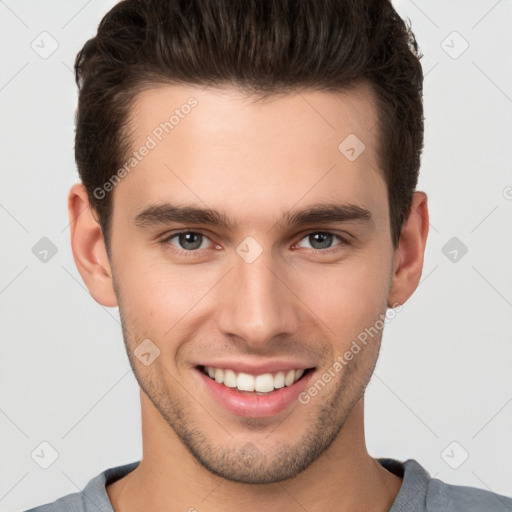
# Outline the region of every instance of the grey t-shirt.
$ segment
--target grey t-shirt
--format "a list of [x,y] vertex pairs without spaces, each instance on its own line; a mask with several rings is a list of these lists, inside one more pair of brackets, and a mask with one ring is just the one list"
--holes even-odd
[[[472,487],[447,484],[438,479],[431,478],[428,472],[414,459],[409,459],[403,462],[388,458],[375,459],[385,468],[403,479],[400,490],[389,512],[512,512],[512,498]],[[114,512],[105,488],[109,484],[125,476],[139,465],[140,461],[136,461],[128,464],[107,469],[89,481],[83,491],[67,495],[51,503],[30,509],[24,512]]]

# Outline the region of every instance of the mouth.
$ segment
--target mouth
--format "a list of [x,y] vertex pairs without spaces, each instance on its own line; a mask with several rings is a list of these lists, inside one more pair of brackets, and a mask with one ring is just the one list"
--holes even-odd
[[[240,368],[246,371],[237,371],[233,368],[222,368],[205,365],[197,365],[195,369],[204,386],[204,390],[213,401],[225,411],[237,416],[257,418],[272,418],[292,407],[303,407],[298,400],[298,396],[305,390],[315,373],[316,368],[285,368],[279,370],[279,366],[257,370],[253,368]],[[239,362],[238,366],[242,366]]]
[[314,368],[301,369],[301,368],[284,371],[279,371],[271,373],[265,373],[258,375],[254,375],[242,372],[238,372],[232,369],[226,369],[200,365],[198,368],[206,375],[219,384],[239,392],[239,393],[257,396],[263,396],[268,395],[279,389],[291,386],[304,377]]

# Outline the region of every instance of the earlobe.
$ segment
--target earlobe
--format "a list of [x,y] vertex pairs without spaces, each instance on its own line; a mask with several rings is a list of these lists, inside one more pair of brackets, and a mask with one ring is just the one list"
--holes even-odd
[[424,255],[429,226],[429,219],[426,194],[417,190],[413,195],[411,207],[407,218],[402,227],[399,244],[395,251],[390,291],[388,299],[388,307],[394,307],[404,304],[417,288],[422,274]]
[[93,298],[103,306],[114,307],[118,305],[114,289],[111,268],[105,245],[101,227],[95,216],[88,199],[87,193],[83,184],[74,184],[69,193],[68,200],[68,212],[70,224],[71,241],[72,251],[75,263],[80,274]]

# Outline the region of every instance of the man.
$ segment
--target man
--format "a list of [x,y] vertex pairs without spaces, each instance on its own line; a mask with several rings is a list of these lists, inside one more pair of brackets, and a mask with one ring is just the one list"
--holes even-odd
[[[388,1],[207,0],[182,2],[175,0],[124,0],[102,19],[96,37],[86,42],[75,63],[79,94],[75,151],[81,181],[69,194],[72,250],[77,267],[93,298],[104,306],[119,307],[128,356],[141,390],[143,460],[106,470],[88,483],[84,490],[32,511],[96,510],[271,511],[495,511],[512,509],[512,499],[479,489],[449,485],[432,478],[416,460],[374,459],[367,452],[364,435],[364,393],[377,361],[386,311],[404,304],[419,284],[428,229],[427,195],[415,190],[423,141],[422,75],[415,39]],[[378,333],[363,343],[361,334],[370,328]]]

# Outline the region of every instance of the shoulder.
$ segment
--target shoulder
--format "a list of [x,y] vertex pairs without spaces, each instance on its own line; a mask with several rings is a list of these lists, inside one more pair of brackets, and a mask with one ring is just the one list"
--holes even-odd
[[69,494],[58,499],[56,501],[39,506],[26,511],[24,512],[83,512],[86,510],[84,500],[84,496],[83,492],[76,492],[78,493]]
[[430,481],[426,498],[426,508],[427,512],[442,511],[487,512],[508,512],[512,511],[512,499],[503,495],[486,490],[473,487],[448,484],[434,478]]
[[512,512],[512,498],[486,490],[474,487],[449,484],[435,478],[431,478],[429,473],[413,458],[403,462],[404,472],[409,484],[415,483],[417,490],[424,489],[423,504],[424,512]]
[[53,502],[42,505],[25,511],[26,512],[102,512],[112,510],[111,505],[106,490],[107,485],[125,476],[132,471],[139,465],[140,461],[134,462],[107,469],[89,481],[85,488],[80,492],[76,492],[62,497]]
[[395,459],[381,458],[377,461],[385,468],[403,479],[402,485],[390,511],[391,512],[408,512],[413,510],[421,512],[512,512],[512,498],[489,491],[473,487],[448,484],[436,478],[432,478],[425,468],[414,459],[409,459],[404,462]]

